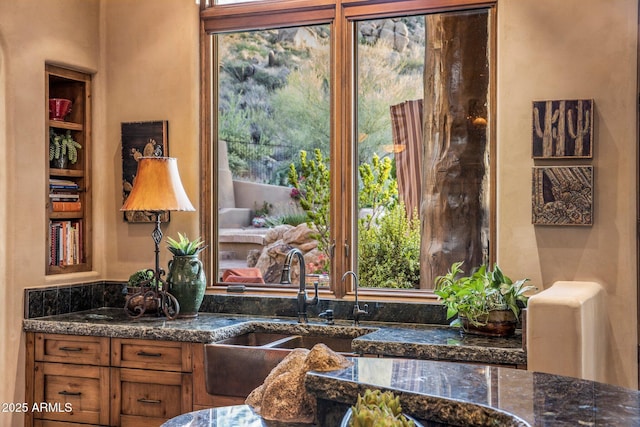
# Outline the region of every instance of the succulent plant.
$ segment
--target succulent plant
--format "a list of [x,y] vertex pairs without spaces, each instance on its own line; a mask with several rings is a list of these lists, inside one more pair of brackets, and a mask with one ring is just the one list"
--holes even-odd
[[70,130],[67,130],[65,134],[58,134],[54,129],[50,129],[49,156],[49,160],[59,159],[62,156],[67,156],[70,163],[75,164],[78,159],[78,150],[82,148],[82,147],[73,137]]
[[368,388],[363,395],[359,395],[356,405],[351,408],[352,412],[349,427],[402,427],[415,426],[414,422],[406,418],[402,413],[399,397],[388,391],[384,392],[377,390],[373,391]]
[[196,255],[207,247],[203,246],[204,242],[199,237],[195,240],[191,240],[184,234],[178,232],[178,241],[170,237],[167,237],[168,249],[174,256],[183,256]]

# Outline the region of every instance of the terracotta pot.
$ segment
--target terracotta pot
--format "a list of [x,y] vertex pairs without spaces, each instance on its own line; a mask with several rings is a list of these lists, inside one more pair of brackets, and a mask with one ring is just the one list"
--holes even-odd
[[478,319],[485,325],[473,325],[468,319],[463,316],[459,316],[463,329],[465,333],[489,336],[510,336],[514,334],[517,325],[517,321],[515,316],[511,310],[496,310],[491,312],[484,318]]
[[49,98],[49,119],[57,121],[64,121],[65,117],[71,112],[72,101],[68,99],[58,98]]
[[143,308],[145,313],[156,313],[158,309],[158,301],[153,294],[151,288],[132,287],[128,287],[127,290],[125,309],[132,314],[138,314]]

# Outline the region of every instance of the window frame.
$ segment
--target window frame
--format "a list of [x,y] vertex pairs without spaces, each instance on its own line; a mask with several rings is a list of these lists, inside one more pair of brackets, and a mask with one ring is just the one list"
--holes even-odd
[[[335,243],[330,275],[333,279],[342,277],[344,271],[355,270],[356,262],[353,249],[357,246],[355,221],[356,201],[355,186],[357,182],[354,166],[355,146],[354,127],[356,110],[353,90],[355,86],[354,30],[356,21],[403,15],[412,15],[486,8],[490,10],[490,38],[488,43],[490,52],[490,116],[493,120],[489,129],[490,171],[490,263],[495,262],[496,208],[495,198],[496,188],[495,143],[496,22],[497,0],[285,0],[260,0],[235,4],[215,5],[212,0],[206,0],[200,4],[201,135],[200,140],[200,180],[201,196],[199,213],[201,235],[205,241],[212,242],[202,258],[208,277],[216,277],[217,267],[218,227],[217,210],[218,190],[214,183],[217,176],[217,115],[212,101],[217,98],[217,65],[215,38],[211,34],[307,25],[328,24],[331,29],[331,87],[330,160],[332,201],[330,211],[332,236]],[[434,301],[436,297],[431,290],[388,290],[376,288],[359,288],[359,295],[378,300],[409,300]],[[323,298],[351,299],[354,295],[348,284],[335,279],[331,284],[331,291],[322,290],[320,294]],[[294,289],[275,286],[247,286],[253,294],[294,294]],[[227,291],[225,286],[210,286],[209,291]]]

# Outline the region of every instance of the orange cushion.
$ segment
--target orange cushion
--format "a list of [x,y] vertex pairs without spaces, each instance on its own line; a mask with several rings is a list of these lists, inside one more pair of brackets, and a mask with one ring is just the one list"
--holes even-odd
[[261,271],[257,268],[234,268],[225,270],[222,276],[222,282],[243,283],[258,283],[263,284],[265,283],[262,276]]

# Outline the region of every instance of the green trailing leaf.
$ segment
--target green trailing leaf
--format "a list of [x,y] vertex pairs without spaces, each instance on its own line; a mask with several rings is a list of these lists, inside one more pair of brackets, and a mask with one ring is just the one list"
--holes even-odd
[[206,246],[199,236],[196,240],[189,240],[186,234],[178,233],[178,241],[170,237],[167,237],[167,246],[169,251],[175,256],[183,256],[196,255],[207,247]]
[[440,298],[447,309],[447,318],[451,318],[457,315],[466,317],[472,325],[481,326],[486,324],[485,318],[491,310],[512,310],[517,320],[522,307],[526,307],[528,300],[527,292],[536,288],[530,285],[525,285],[529,279],[521,279],[514,282],[500,270],[496,264],[491,272],[486,265],[482,265],[469,276],[463,276],[462,262],[454,262],[446,275],[436,277],[434,293]]
[[63,134],[58,134],[54,129],[50,129],[49,150],[49,160],[59,159],[62,156],[67,156],[70,163],[75,164],[78,159],[78,150],[82,148],[82,147],[73,137],[70,130],[68,130]]

